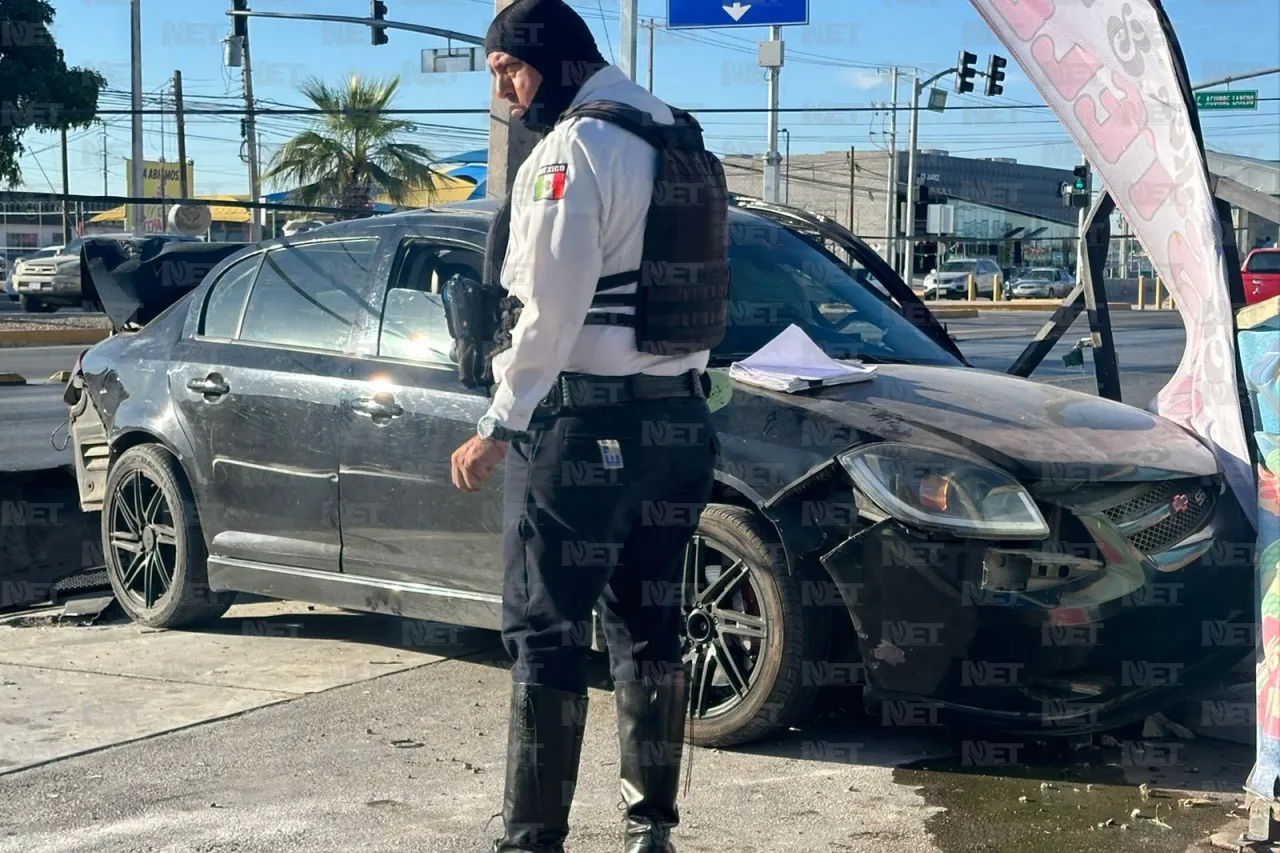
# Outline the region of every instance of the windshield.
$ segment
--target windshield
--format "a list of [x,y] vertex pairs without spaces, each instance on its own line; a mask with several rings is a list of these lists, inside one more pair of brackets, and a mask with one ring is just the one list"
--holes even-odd
[[51,247],[38,250],[27,257],[25,260],[36,260],[55,256],[60,250],[56,248]]
[[976,262],[972,261],[951,261],[943,264],[939,271],[943,273],[956,273],[971,272],[976,269]]
[[792,324],[799,326],[830,355],[837,358],[858,358],[870,361],[957,366],[957,360],[855,280],[850,270],[825,251],[820,250],[789,231],[770,223],[754,223],[749,227],[733,228],[730,252],[732,273],[730,318],[725,338],[714,354],[717,363],[739,360],[761,348]]
[[1031,270],[1021,276],[1021,280],[1026,281],[1054,281],[1054,271],[1050,270]]

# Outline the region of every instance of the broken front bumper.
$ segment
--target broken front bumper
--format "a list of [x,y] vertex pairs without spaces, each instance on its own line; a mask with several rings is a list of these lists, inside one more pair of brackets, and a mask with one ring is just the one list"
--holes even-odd
[[[856,631],[870,697],[881,699],[884,721],[895,725],[936,725],[944,712],[978,719],[1006,730],[1058,736],[1113,728],[1176,703],[1197,687],[1222,674],[1253,649],[1251,529],[1233,500],[1225,495],[1195,532],[1161,548],[1153,558],[1134,547],[1142,534],[1127,537],[1098,517],[1080,517],[1094,541],[1057,557],[989,542],[933,539],[892,519],[861,529],[821,558],[840,588]],[[1029,574],[1024,560],[1030,552],[1043,556]]]

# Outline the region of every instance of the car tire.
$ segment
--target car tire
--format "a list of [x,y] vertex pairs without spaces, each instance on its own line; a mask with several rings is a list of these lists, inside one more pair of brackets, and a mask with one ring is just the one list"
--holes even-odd
[[19,297],[22,310],[27,313],[43,313],[45,309],[43,301],[37,297],[23,295]]
[[133,446],[114,461],[108,474],[101,522],[104,562],[117,601],[132,621],[151,628],[182,628],[218,619],[234,601],[234,592],[212,592],[207,583],[207,552],[193,497],[185,477],[172,455],[156,444]]
[[[811,709],[820,689],[817,679],[804,678],[804,663],[825,660],[830,648],[829,608],[804,605],[802,578],[789,570],[783,548],[771,526],[747,509],[714,503],[704,511],[685,563],[683,646],[690,677],[690,740],[697,745],[710,748],[734,746],[754,742],[795,724]],[[744,563],[743,580],[725,590],[735,595],[720,597],[730,605],[720,613],[756,610],[763,621],[764,640],[755,647],[756,654],[747,676],[745,693],[715,707],[710,704],[714,697],[734,688],[716,684],[717,677],[724,679],[728,671],[719,663],[709,667],[709,644],[738,663],[748,640],[725,629],[734,622],[718,616],[713,628],[713,639],[699,645],[692,640],[695,629],[689,570],[696,561],[698,540],[721,555],[726,566],[732,559]],[[712,592],[711,586],[702,586],[703,593]]]

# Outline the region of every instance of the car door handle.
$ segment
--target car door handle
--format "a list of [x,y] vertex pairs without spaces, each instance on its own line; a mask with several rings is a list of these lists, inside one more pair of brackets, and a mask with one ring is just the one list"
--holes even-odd
[[369,398],[360,398],[352,403],[352,407],[356,412],[370,417],[377,421],[384,421],[404,415],[404,409],[388,394],[379,394]]
[[203,379],[195,379],[189,380],[186,387],[190,390],[201,394],[207,397],[219,397],[228,393],[230,388],[219,374],[211,374]]

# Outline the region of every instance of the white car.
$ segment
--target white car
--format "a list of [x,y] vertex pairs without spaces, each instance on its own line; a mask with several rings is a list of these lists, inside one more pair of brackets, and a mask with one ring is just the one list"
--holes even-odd
[[975,287],[977,296],[993,297],[996,280],[1000,274],[1000,268],[993,260],[985,258],[977,259],[956,259],[945,262],[942,267],[929,273],[925,280],[924,293],[926,299],[966,299],[968,295],[968,278],[971,273],[975,276]]
[[1022,273],[1005,287],[1006,295],[1011,299],[1044,298],[1050,299],[1063,298],[1073,290],[1076,282],[1071,274],[1058,268],[1033,268]]

